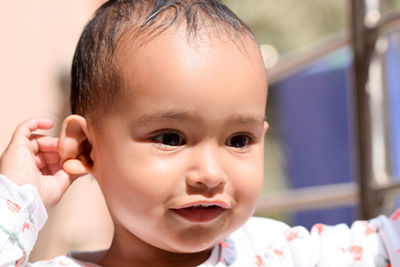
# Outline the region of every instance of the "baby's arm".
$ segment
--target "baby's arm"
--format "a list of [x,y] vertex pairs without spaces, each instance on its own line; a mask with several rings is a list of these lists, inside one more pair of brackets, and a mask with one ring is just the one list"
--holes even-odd
[[0,266],[23,266],[36,240],[38,232],[48,217],[44,207],[49,208],[55,206],[71,183],[77,176],[70,175],[62,169],[58,149],[58,138],[35,134],[33,132],[39,129],[45,130],[50,129],[53,125],[52,121],[45,119],[29,119],[19,125],[16,129],[10,143],[0,158],[0,204]]
[[47,218],[47,213],[36,188],[32,185],[28,185],[18,186],[10,181],[4,176],[0,175],[0,266],[24,266],[34,245],[39,231],[43,226]]

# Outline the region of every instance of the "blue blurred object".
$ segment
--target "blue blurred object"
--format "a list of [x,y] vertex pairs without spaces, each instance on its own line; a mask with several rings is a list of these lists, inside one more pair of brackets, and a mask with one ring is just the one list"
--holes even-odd
[[[277,131],[281,141],[286,160],[286,170],[290,187],[295,188],[336,183],[348,182],[352,180],[354,168],[353,157],[353,129],[352,72],[351,51],[346,48],[335,52],[306,69],[295,74],[272,85],[270,94],[276,108],[271,123]],[[400,44],[396,36],[391,36],[389,48],[386,57],[386,75],[388,90],[388,110],[390,126],[390,138],[392,175],[400,177],[400,57],[399,50]],[[355,207],[340,207],[329,209],[294,213],[291,224],[296,225],[302,225],[309,228],[316,223],[334,224],[343,223],[351,224],[357,215]],[[400,199],[396,205],[400,206]]]
[[388,91],[389,116],[389,120],[391,129],[390,139],[391,151],[391,162],[390,162],[392,170],[394,176],[400,177],[400,60],[399,49],[400,45],[399,41],[395,36],[391,36],[389,46],[388,52],[386,55],[387,68],[386,73],[387,73]]
[[[349,182],[353,176],[351,142],[352,138],[351,127],[352,110],[351,103],[351,76],[350,63],[351,54],[348,49],[342,49],[318,62],[309,68],[278,82],[271,87],[271,94],[276,108],[274,112],[275,116],[271,118],[272,124],[278,132],[286,160],[286,170],[290,187],[295,188],[336,183]],[[336,224],[341,223],[351,223],[355,217],[355,209],[351,207],[342,207],[326,210],[320,210],[294,213],[292,220],[292,225],[302,225],[309,228],[316,223]]]

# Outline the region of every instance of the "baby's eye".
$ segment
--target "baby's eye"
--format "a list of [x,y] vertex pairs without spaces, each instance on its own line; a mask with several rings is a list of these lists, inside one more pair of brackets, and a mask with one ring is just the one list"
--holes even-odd
[[163,133],[165,134],[160,134],[154,137],[153,140],[163,145],[170,146],[180,146],[185,144],[185,141],[179,134],[175,133]]
[[234,136],[233,136],[226,141],[226,145],[231,147],[238,148],[242,148],[250,144],[253,140],[253,138],[245,134],[239,134]]

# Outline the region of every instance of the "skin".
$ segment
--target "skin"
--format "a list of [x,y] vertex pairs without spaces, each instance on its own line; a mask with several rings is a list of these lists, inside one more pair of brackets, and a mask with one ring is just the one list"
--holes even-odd
[[[92,140],[93,173],[102,189],[115,223],[115,236],[109,252],[101,263],[108,266],[130,262],[145,266],[189,266],[198,265],[209,256],[210,249],[239,227],[253,214],[263,179],[263,139],[266,126],[264,120],[267,86],[264,66],[257,46],[251,39],[244,40],[245,51],[229,40],[212,37],[207,41],[201,40],[194,44],[188,43],[185,31],[173,31],[165,33],[139,48],[122,62],[123,79],[125,83],[124,96],[120,98],[115,112],[106,117]],[[199,201],[221,201],[229,207],[224,213],[211,223],[197,224],[187,222],[172,212],[171,208],[181,207]],[[163,135],[173,133],[183,140],[182,145],[170,146],[163,144]],[[231,146],[232,136],[247,139],[247,134],[252,140],[245,146],[238,148]],[[141,258],[140,264],[134,261]]]
[[[211,249],[246,222],[253,215],[263,180],[263,158],[264,136],[267,126],[264,117],[267,94],[267,81],[262,58],[256,43],[247,37],[236,43],[227,38],[212,36],[188,42],[185,30],[173,29],[164,32],[123,57],[120,63],[124,84],[123,93],[115,99],[114,111],[102,117],[101,124],[76,115],[70,116],[65,120],[58,143],[59,159],[64,168],[47,174],[54,178],[61,170],[66,186],[82,173],[89,172],[96,178],[103,192],[115,225],[114,239],[109,249],[98,263],[103,266],[194,266],[200,264],[209,257]],[[223,213],[207,223],[192,222],[178,215],[174,210],[195,204],[200,202],[216,204],[224,207]],[[28,121],[18,127],[29,133],[38,128],[50,128],[46,123],[41,127],[27,127]],[[4,158],[19,157],[10,150],[6,151]],[[8,165],[1,164],[0,171],[7,173]],[[26,134],[24,138],[30,142],[34,142],[31,134]],[[89,150],[82,148],[84,143],[91,145]],[[58,202],[58,195],[48,203]]]

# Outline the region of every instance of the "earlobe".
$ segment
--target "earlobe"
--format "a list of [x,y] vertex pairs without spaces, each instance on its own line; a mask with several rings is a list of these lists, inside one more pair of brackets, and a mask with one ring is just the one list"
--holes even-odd
[[266,121],[264,121],[264,136],[268,130],[269,127],[269,123]]
[[88,126],[87,121],[84,117],[77,115],[69,115],[64,121],[61,130],[59,141],[59,153],[61,160],[63,168],[66,172],[75,175],[83,175],[89,172],[93,166],[93,162],[90,155],[91,151],[91,147],[88,136]]

